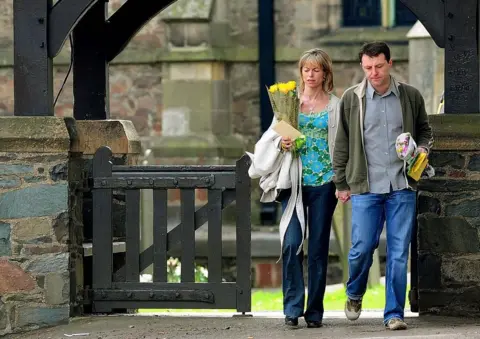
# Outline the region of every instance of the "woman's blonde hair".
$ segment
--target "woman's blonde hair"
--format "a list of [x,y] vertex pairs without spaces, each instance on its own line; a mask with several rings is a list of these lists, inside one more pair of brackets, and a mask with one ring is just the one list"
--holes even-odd
[[302,69],[306,63],[316,65],[322,69],[324,73],[323,90],[329,94],[334,88],[333,79],[332,61],[329,55],[324,51],[318,48],[316,48],[305,51],[301,57],[298,64],[300,77],[300,89],[302,93],[305,88],[305,84],[303,80]]

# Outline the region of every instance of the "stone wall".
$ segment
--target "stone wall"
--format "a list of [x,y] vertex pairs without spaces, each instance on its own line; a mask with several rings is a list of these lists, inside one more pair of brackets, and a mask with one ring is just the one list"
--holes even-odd
[[[110,120],[77,122],[72,118],[50,117],[0,117],[0,335],[53,325],[68,321],[69,317],[83,313],[84,283],[91,283],[91,260],[84,265],[84,230],[91,232],[91,210],[84,211],[83,195],[92,155],[100,146],[108,145],[122,164],[136,164],[140,150],[140,140],[131,122]],[[113,210],[124,221],[124,211],[119,207]],[[118,222],[113,229],[116,237],[123,226]],[[86,209],[91,205],[87,199]],[[113,260],[116,265],[118,261],[114,256]]]
[[[296,61],[303,50],[316,46],[325,48],[331,53],[335,62],[337,95],[361,78],[356,56],[357,49],[364,41],[379,39],[394,41],[406,41],[405,35],[407,30],[402,28],[385,32],[378,29],[361,29],[354,32],[340,29],[342,8],[340,0],[305,0],[297,1],[275,0],[275,13],[278,72],[277,77],[279,81],[296,75]],[[167,50],[171,33],[167,31],[162,15],[158,15],[142,28],[126,49],[110,66],[110,109],[112,118],[131,120],[144,141],[161,135],[162,126],[164,63],[174,61],[184,62],[194,59],[198,61],[208,61],[212,59],[207,52],[202,55],[197,49],[189,52],[175,53]],[[257,0],[246,0],[235,2],[224,0],[216,0],[213,14],[215,41],[225,40],[222,48],[217,47],[212,53],[221,51],[227,67],[231,84],[230,93],[230,109],[232,113],[233,133],[244,136],[248,148],[259,135],[259,95],[257,55],[258,32],[257,25]],[[13,111],[13,0],[0,0],[0,115],[10,115]],[[67,41],[59,56],[55,58],[54,79],[55,94],[60,88],[68,70],[70,45]],[[55,108],[56,116],[71,116],[73,111],[72,78],[71,73]],[[407,81],[408,70],[405,62],[408,56],[405,47],[399,46],[394,55],[399,62],[398,75]],[[110,0],[109,5],[110,14],[114,14],[124,0]]]
[[431,116],[431,122],[434,128],[435,146],[430,158],[430,162],[437,172],[433,179],[421,181],[419,186],[418,249],[419,260],[418,265],[419,278],[418,283],[420,313],[429,313],[447,315],[480,316],[480,160],[480,146],[478,128],[480,121],[480,115],[452,115]]
[[[75,170],[77,158],[68,154],[69,136],[63,119],[34,118],[30,120],[20,118],[12,119],[2,118],[0,122],[0,160],[0,334],[14,332],[56,324],[68,320],[72,308],[76,306],[74,301],[77,287],[77,259],[81,259],[82,252],[81,235],[81,202],[75,189],[81,180],[80,171]],[[43,133],[51,134],[47,139]]]

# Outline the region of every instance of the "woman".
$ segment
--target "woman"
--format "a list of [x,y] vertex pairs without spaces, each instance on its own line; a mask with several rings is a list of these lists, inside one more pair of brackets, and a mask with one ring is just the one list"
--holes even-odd
[[[332,181],[333,174],[332,163],[334,139],[336,131],[338,98],[332,94],[333,84],[332,62],[329,56],[323,51],[319,49],[313,49],[304,53],[299,61],[300,83],[300,96],[299,129],[306,138],[306,143],[299,153],[302,166],[301,177],[301,190],[303,206],[306,211],[308,242],[308,298],[305,313],[304,308],[305,290],[303,276],[303,251],[298,254],[298,248],[302,245],[304,237],[298,215],[294,213],[288,225],[284,238],[282,250],[283,268],[283,287],[285,323],[290,326],[298,326],[298,317],[303,315],[308,327],[321,327],[324,310],[323,301],[325,290],[331,225],[333,215],[337,202],[335,195],[335,187]],[[290,198],[288,190],[281,193],[277,200],[281,202],[284,212],[287,207]],[[292,141],[287,138],[282,138],[282,148],[287,151],[292,147]]]
[[[261,177],[260,186],[263,191],[261,202],[278,201],[282,204],[283,212],[280,224],[280,234],[282,250],[283,272],[283,296],[285,324],[289,326],[297,326],[299,317],[303,316],[308,327],[322,327],[323,310],[323,300],[326,284],[326,273],[328,260],[330,233],[332,218],[337,202],[335,195],[335,187],[332,181],[333,174],[332,159],[337,120],[337,106],[339,99],[331,93],[333,85],[332,60],[322,49],[312,49],[304,53],[298,63],[300,78],[299,94],[300,98],[299,129],[306,138],[306,143],[300,150],[298,158],[291,154],[292,140],[278,136],[270,127],[255,146],[255,155],[249,154],[252,159],[252,164],[248,172],[252,178]],[[303,242],[308,237],[308,295],[307,306],[304,313],[305,288],[303,274]],[[277,122],[274,118],[272,126]]]

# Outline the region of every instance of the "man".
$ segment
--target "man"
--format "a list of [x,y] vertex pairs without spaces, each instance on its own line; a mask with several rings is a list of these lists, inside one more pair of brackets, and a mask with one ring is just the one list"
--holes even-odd
[[379,239],[384,223],[386,223],[387,256],[386,267],[386,303],[384,311],[384,323],[387,328],[393,330],[407,329],[407,325],[404,321],[404,312],[406,293],[408,255],[412,229],[416,216],[416,182],[407,176],[403,161],[398,158],[395,147],[396,138],[403,132],[410,132],[417,145],[420,152],[428,153],[433,141],[423,98],[418,90],[409,85],[397,81],[390,73],[392,63],[389,46],[381,41],[364,44],[359,54],[360,62],[366,77],[361,83],[346,90],[339,104],[339,121],[333,158],[333,165],[338,198],[343,202],[352,200],[352,246],[349,253],[349,278],[347,283],[345,313],[349,320],[356,320],[360,315],[362,307],[362,298],[366,290],[369,270],[371,266],[374,250],[378,247]]

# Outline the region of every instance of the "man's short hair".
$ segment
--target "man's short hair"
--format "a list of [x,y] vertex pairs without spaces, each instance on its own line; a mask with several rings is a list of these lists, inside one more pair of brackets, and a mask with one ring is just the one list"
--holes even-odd
[[374,41],[376,42],[370,42],[363,45],[359,53],[359,60],[361,64],[363,55],[366,55],[370,57],[376,57],[383,53],[387,62],[390,61],[391,55],[389,46],[384,42],[380,42]]

